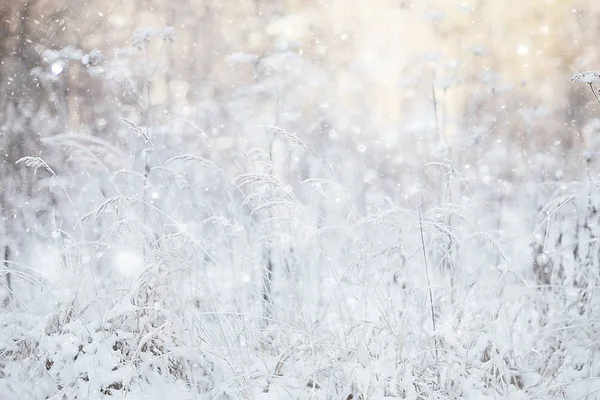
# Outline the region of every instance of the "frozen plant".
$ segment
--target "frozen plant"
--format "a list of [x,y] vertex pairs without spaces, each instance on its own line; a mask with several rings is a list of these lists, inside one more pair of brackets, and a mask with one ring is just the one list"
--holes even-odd
[[600,73],[595,71],[586,71],[582,72],[577,72],[571,79],[572,82],[579,83],[584,83],[588,84],[597,101],[600,103],[600,99],[593,86],[594,83],[600,83]]

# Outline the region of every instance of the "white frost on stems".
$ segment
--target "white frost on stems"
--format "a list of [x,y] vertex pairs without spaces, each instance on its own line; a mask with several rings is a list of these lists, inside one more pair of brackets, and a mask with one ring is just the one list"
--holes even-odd
[[102,63],[104,59],[103,55],[101,51],[97,49],[92,49],[89,53],[85,54],[81,57],[81,63],[86,66],[96,66]]
[[167,42],[172,42],[175,40],[176,30],[173,26],[168,26],[163,29],[162,34],[162,39]]
[[304,151],[313,156],[314,154],[308,145],[307,145],[295,134],[287,131],[281,128],[274,126],[266,125],[262,125],[263,128],[274,133],[291,142],[301,147]]
[[600,73],[595,71],[586,71],[582,72],[579,72],[574,75],[571,79],[572,82],[579,83],[584,83],[589,84],[596,83],[600,83]]
[[139,28],[135,31],[130,40],[132,46],[139,49],[143,49],[155,38],[159,37],[163,40],[167,42],[173,42],[175,38],[176,31],[174,27],[169,26],[161,30],[154,28],[149,27]]
[[51,49],[47,49],[41,52],[42,61],[48,64],[52,64],[58,60],[71,61],[80,61],[84,53],[82,50],[72,46],[68,46],[57,50]]
[[24,163],[28,167],[34,169],[34,175],[36,175],[37,171],[40,167],[46,170],[53,175],[56,176],[55,172],[50,167],[42,158],[38,157],[30,156],[26,156],[16,161],[15,164]]
[[154,38],[159,35],[160,31],[154,28],[137,28],[130,40],[132,46],[137,48],[142,49]]

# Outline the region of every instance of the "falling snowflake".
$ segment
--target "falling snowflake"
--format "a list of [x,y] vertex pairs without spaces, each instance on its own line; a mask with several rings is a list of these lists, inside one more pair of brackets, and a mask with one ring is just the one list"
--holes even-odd
[[138,277],[143,271],[145,267],[144,257],[141,253],[130,250],[122,249],[113,256],[114,269],[126,277]]

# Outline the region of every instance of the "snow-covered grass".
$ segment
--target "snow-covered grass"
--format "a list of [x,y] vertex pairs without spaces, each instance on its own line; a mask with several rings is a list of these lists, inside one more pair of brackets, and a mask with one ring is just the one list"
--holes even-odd
[[[262,57],[236,52],[226,59],[233,65],[251,64],[255,74],[252,85],[240,88],[221,108],[199,107],[194,111],[210,117],[185,120],[151,109],[151,79],[164,71],[153,63],[149,43],[160,38],[160,52],[174,39],[174,30],[138,29],[124,54],[144,55],[128,64],[125,56],[110,61],[104,76],[99,53],[69,52],[69,58],[95,68],[94,73],[122,84],[120,91],[137,110],[123,111],[121,128],[105,137],[71,133],[49,135],[40,140],[46,152],[19,155],[11,164],[12,189],[30,183],[7,203],[20,208],[2,235],[18,233],[18,254],[11,255],[0,275],[0,399],[385,399],[571,399],[600,398],[598,302],[600,190],[594,172],[594,147],[581,159],[581,175],[564,174],[561,154],[523,155],[532,145],[492,131],[499,118],[495,115],[475,127],[468,114],[463,125],[473,126],[473,131],[452,134],[444,106],[447,86],[431,88],[433,117],[425,112],[423,122],[385,139],[371,133],[369,125],[328,124],[336,115],[326,98],[310,99],[321,120],[306,122],[300,97],[310,98],[307,88],[325,85],[327,75],[289,48]],[[498,93],[492,99],[473,100],[473,109],[497,101],[512,129],[518,129]],[[589,85],[596,97],[597,72],[576,73],[572,81]],[[532,120],[543,110],[517,110]],[[62,69],[45,77],[58,82]],[[294,133],[279,126],[308,127]],[[44,55],[52,63],[60,55],[51,52]]]
[[[498,200],[474,168],[457,167],[446,161],[423,165],[423,170],[438,168],[444,178],[431,185],[419,184],[396,202],[383,197],[361,214],[350,200],[361,188],[346,188],[335,180],[341,172],[297,136],[273,126],[266,129],[278,134],[270,148],[240,151],[233,170],[201,149],[177,154],[139,137],[147,145],[139,172],[127,165],[127,156],[100,144],[103,171],[108,171],[103,198],[89,196],[93,182],[67,185],[56,174],[48,189],[65,195],[76,208],[73,229],[56,228],[53,239],[32,251],[27,265],[10,265],[13,297],[1,311],[0,350],[0,395],[1,399],[310,399],[493,399],[595,398],[600,391],[598,346],[600,309],[596,289],[599,248],[596,239],[598,187],[589,181],[556,184],[529,182]],[[320,177],[292,183],[295,170],[278,170],[272,159],[278,148],[309,159]],[[527,191],[540,193],[539,217]],[[25,159],[30,167],[48,166],[40,159]]]

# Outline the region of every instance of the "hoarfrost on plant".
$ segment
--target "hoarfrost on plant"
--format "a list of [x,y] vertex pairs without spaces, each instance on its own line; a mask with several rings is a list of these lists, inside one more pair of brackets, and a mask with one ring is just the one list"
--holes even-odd
[[585,83],[589,84],[594,83],[600,83],[600,73],[595,71],[586,71],[582,72],[579,72],[574,75],[570,80],[576,83]]

